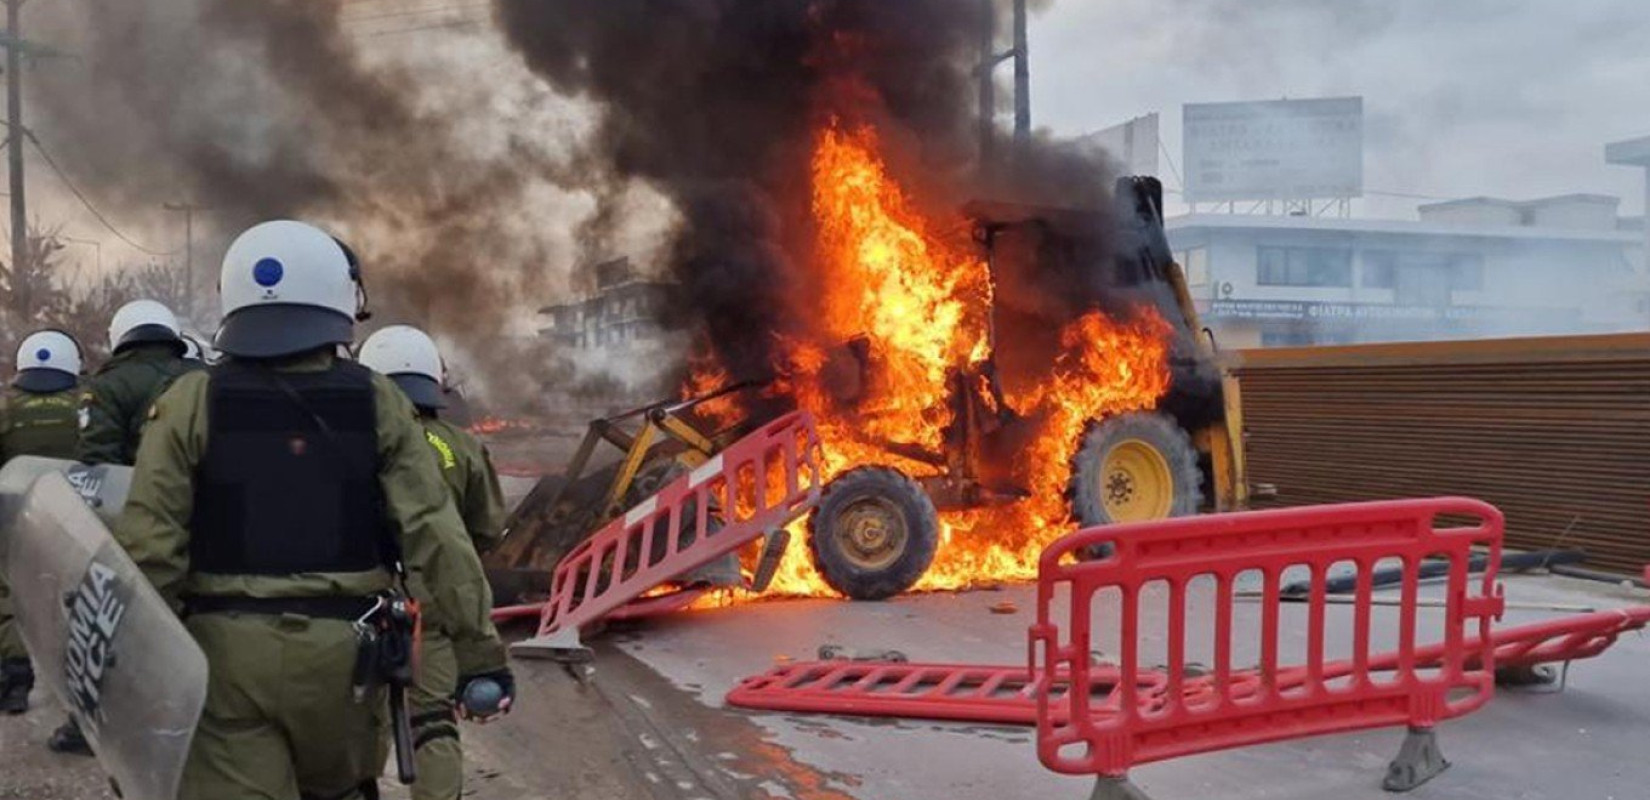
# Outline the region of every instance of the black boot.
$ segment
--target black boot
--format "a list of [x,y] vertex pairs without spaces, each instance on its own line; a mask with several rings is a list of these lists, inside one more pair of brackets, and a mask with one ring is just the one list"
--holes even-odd
[[49,749],[59,753],[92,757],[94,754],[75,719],[70,718],[52,734],[47,744]]
[[34,676],[29,659],[7,659],[0,662],[0,713],[15,715],[25,713],[29,707],[28,698],[34,683]]

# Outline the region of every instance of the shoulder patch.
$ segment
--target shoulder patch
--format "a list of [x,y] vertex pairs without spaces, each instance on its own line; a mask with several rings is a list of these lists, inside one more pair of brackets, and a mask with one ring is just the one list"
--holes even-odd
[[444,470],[450,470],[456,468],[457,462],[456,454],[450,444],[444,439],[432,431],[426,430],[426,439],[430,445],[440,457],[441,465]]

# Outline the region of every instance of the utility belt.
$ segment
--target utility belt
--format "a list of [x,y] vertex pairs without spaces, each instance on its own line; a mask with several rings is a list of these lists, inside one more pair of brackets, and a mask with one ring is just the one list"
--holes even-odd
[[[416,781],[415,748],[407,707],[406,692],[413,684],[417,670],[416,663],[421,646],[422,630],[419,602],[404,591],[390,590],[374,596],[374,607],[353,622],[358,641],[357,661],[354,670],[353,691],[356,702],[362,702],[371,691],[381,686],[387,688],[393,740],[399,779],[404,785]],[[401,586],[405,587],[405,574],[398,566],[397,573],[402,576]]]
[[273,598],[217,595],[195,595],[184,598],[185,616],[209,614],[246,614],[276,616],[292,615],[350,622],[359,642],[352,683],[353,694],[359,703],[378,687],[406,689],[413,683],[417,653],[421,643],[421,620],[417,602],[400,591],[390,590],[365,597],[322,596]]
[[421,614],[416,600],[399,591],[392,590],[379,593],[370,599],[371,607],[355,618],[353,626],[358,640],[358,650],[353,683],[356,700],[360,701],[372,690],[381,686],[389,687],[393,692],[411,687],[414,680],[417,654],[421,644]]
[[320,619],[354,621],[372,612],[377,605],[377,597],[341,597],[337,596],[264,598],[260,597],[209,595],[195,595],[184,598],[185,616],[224,613],[266,615],[273,616],[296,615]]

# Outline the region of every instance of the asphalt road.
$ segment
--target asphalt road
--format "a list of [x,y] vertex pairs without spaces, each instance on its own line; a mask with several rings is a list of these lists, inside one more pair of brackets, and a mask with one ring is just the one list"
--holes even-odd
[[[1033,599],[1029,586],[998,591],[911,597],[874,605],[827,601],[773,602],[685,614],[607,636],[609,644],[593,668],[610,693],[649,709],[651,729],[660,736],[674,759],[696,759],[704,771],[691,791],[657,796],[890,800],[961,800],[1021,797],[1086,797],[1093,781],[1054,775],[1037,763],[1028,729],[742,711],[723,708],[723,696],[738,680],[786,659],[809,659],[821,644],[900,649],[914,661],[1022,664]],[[1650,693],[1645,687],[1650,640],[1629,635],[1600,659],[1575,665],[1564,693],[1503,690],[1483,711],[1440,726],[1440,744],[1455,766],[1409,796],[1442,800],[1530,798],[1644,798],[1649,784]],[[1154,797],[1301,800],[1383,798],[1381,780],[1404,735],[1401,730],[1377,730],[1184,758],[1138,769],[1134,780]],[[1506,584],[1510,601],[1612,606],[1650,602],[1646,592],[1549,577],[1508,577]],[[1535,621],[1553,613],[1520,611],[1508,613],[1507,624]],[[1013,614],[992,613],[991,607],[1007,600],[1019,609]],[[1331,609],[1350,627],[1350,609]]]
[[[808,660],[822,644],[899,649],[917,661],[1018,664],[1033,603],[1029,586],[1001,590],[902,598],[889,602],[777,601],[687,613],[609,632],[594,640],[598,658],[576,674],[549,662],[517,661],[521,690],[519,711],[496,725],[465,728],[469,780],[465,797],[483,800],[580,797],[595,800],[774,800],[964,800],[1087,797],[1091,781],[1054,775],[1037,763],[1029,729],[743,711],[724,708],[723,695],[739,680],[786,660]],[[1650,640],[1630,635],[1601,658],[1575,665],[1564,693],[1503,691],[1482,711],[1440,727],[1440,744],[1455,766],[1409,796],[1422,800],[1597,799],[1640,800],[1650,782],[1650,693],[1645,687]],[[1142,767],[1133,777],[1152,797],[1239,800],[1359,800],[1389,797],[1378,786],[1403,732],[1382,730],[1209,754]],[[49,754],[42,741],[61,717],[51,700],[37,691],[38,708],[26,716],[0,718],[0,799],[99,800],[110,798],[94,762]],[[1644,591],[1549,577],[1508,577],[1509,600],[1609,607],[1650,601]],[[1509,611],[1508,624],[1554,616],[1549,613]],[[1005,600],[1018,608],[1013,614],[993,613]],[[386,779],[387,797],[407,796]]]

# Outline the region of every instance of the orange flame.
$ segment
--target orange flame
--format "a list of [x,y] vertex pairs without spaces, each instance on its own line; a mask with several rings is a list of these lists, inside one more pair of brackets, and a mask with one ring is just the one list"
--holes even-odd
[[[870,367],[866,384],[845,389],[843,376],[833,372],[824,345],[784,340],[785,390],[817,419],[826,446],[826,480],[859,465],[887,465],[914,477],[936,476],[943,470],[929,463],[890,452],[889,441],[942,452],[944,432],[954,416],[952,374],[992,358],[988,319],[993,298],[990,270],[957,231],[936,229],[887,173],[873,129],[845,130],[835,123],[821,133],[812,161],[813,211],[818,227],[819,306],[825,342],[857,340]],[[1036,428],[1015,466],[1031,496],[1020,503],[941,514],[941,540],[936,560],[916,589],[942,590],[1035,577],[1038,556],[1048,543],[1071,529],[1066,493],[1071,461],[1087,424],[1112,414],[1154,408],[1169,387],[1168,350],[1171,328],[1153,309],[1143,308],[1124,321],[1094,310],[1064,327],[1054,368],[1037,384],[1005,399]],[[791,545],[781,563],[768,595],[830,596],[833,592],[813,568],[806,547]],[[695,386],[708,386],[719,371],[713,360],[694,364]],[[801,521],[793,528],[793,542],[807,534]]]
[[468,432],[478,435],[492,435],[512,431],[530,431],[536,427],[532,422],[524,420],[514,420],[490,416],[477,420],[467,428]]
[[832,398],[839,389],[824,373],[824,359],[818,347],[797,343],[788,348],[797,374],[794,389],[800,406],[815,413],[828,448],[827,478],[860,464],[886,463],[918,476],[936,473],[934,467],[891,456],[877,441],[901,441],[939,450],[943,430],[951,421],[947,373],[986,351],[986,317],[991,295],[989,274],[985,263],[972,254],[951,249],[933,234],[875,155],[877,140],[870,128],[847,134],[833,126],[823,133],[813,159],[814,213],[817,221],[824,332],[834,342],[863,337],[877,370],[872,385],[860,387],[851,414],[836,410]]

